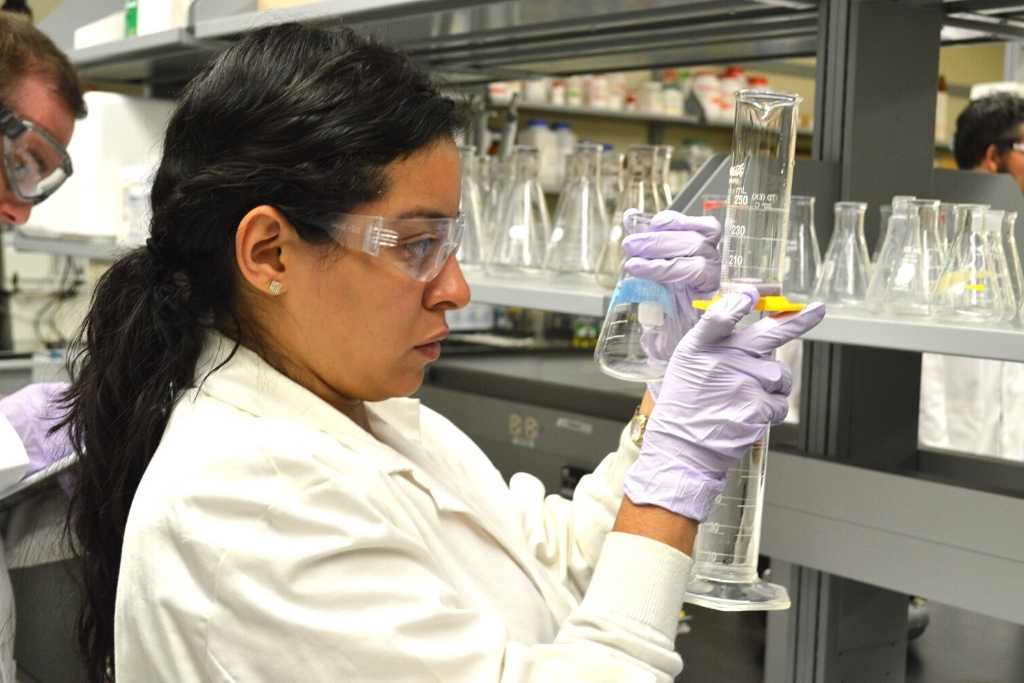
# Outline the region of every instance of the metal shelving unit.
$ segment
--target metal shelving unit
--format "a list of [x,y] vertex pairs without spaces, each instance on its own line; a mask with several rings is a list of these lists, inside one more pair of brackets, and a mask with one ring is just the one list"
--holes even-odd
[[61,256],[77,257],[97,261],[112,261],[127,248],[116,244],[113,240],[97,239],[84,239],[52,236],[30,235],[15,229],[9,236],[10,244],[14,249],[21,251],[45,253]]
[[465,274],[470,285],[474,302],[513,307],[533,308],[576,315],[603,317],[609,303],[610,293],[597,285],[593,278],[581,275],[561,276],[549,279],[542,276],[525,277],[515,276],[502,277],[489,275],[477,269],[466,267]]

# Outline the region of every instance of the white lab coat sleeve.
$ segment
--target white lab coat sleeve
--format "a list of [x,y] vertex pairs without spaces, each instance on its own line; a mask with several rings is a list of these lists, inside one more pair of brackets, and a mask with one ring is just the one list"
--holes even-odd
[[511,478],[509,486],[516,504],[518,520],[533,553],[557,579],[580,598],[586,591],[606,536],[611,531],[622,500],[625,473],[638,456],[639,451],[630,438],[628,426],[621,433],[618,448],[604,458],[594,472],[583,477],[577,485],[571,501],[559,495],[545,496],[544,484],[528,473],[518,473]]
[[450,584],[418,532],[413,514],[389,506],[395,487],[408,485],[382,475],[365,480],[330,477],[288,498],[290,503],[269,508],[250,532],[219,537],[223,555],[217,565],[213,607],[204,625],[206,680],[224,682],[445,681],[451,683],[562,683],[566,681],[645,681],[669,683],[682,667],[673,647],[676,613],[685,589],[678,577],[686,575],[690,559],[668,546],[637,536],[614,534],[607,541],[588,595],[563,623],[553,643],[534,644],[511,642],[501,616],[468,606]]

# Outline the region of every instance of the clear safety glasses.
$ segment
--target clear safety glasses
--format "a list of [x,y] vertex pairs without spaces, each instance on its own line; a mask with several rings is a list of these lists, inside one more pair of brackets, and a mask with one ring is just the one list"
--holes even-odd
[[341,245],[347,248],[362,251],[382,259],[407,273],[410,277],[423,282],[431,281],[438,276],[448,260],[456,251],[461,243],[464,227],[462,217],[448,218],[428,218],[388,219],[378,216],[344,215],[332,229],[332,237]]
[[8,109],[0,107],[0,132],[3,150],[3,166],[8,185],[20,200],[37,205],[56,191],[73,172],[71,160],[64,147],[46,131],[29,121],[20,118]]

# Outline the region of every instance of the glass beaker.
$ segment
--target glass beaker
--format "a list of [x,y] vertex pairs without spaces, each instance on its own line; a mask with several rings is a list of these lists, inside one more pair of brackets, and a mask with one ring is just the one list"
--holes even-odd
[[868,306],[872,310],[899,316],[929,316],[932,312],[932,294],[944,262],[938,231],[938,218],[939,200],[901,198],[894,198],[886,239],[874,269],[868,291]]
[[606,215],[610,218],[614,216],[616,203],[624,185],[624,169],[625,155],[612,149],[610,145],[606,145],[602,153],[601,186],[601,193],[605,203]]
[[729,175],[726,214],[723,238],[722,282],[756,285],[763,296],[778,295],[782,291],[784,259],[788,236],[788,219],[799,96],[762,91],[741,90],[736,95],[735,126]]
[[783,290],[790,301],[809,302],[814,292],[821,263],[821,257],[814,224],[815,197],[792,195],[790,203],[788,236]]
[[946,321],[954,323],[993,323],[1002,321],[1005,314],[1005,304],[1002,292],[1003,280],[999,273],[997,261],[993,254],[988,233],[993,230],[1002,231],[1003,211],[988,210],[980,205],[959,205],[957,209],[958,236],[935,290],[936,313]]
[[623,188],[617,199],[615,212],[611,219],[607,238],[602,245],[596,271],[596,279],[599,284],[609,290],[613,289],[617,284],[624,255],[621,244],[624,233],[623,219],[626,211],[632,209],[645,214],[654,214],[666,208],[663,189],[658,187],[655,182],[656,154],[656,145],[633,145],[628,148],[626,155],[626,168]]
[[552,273],[587,273],[595,270],[598,255],[608,232],[608,221],[603,198],[600,192],[601,146],[594,144],[582,143],[577,145],[568,165],[567,181],[559,198],[552,230],[545,254],[545,268]]
[[[670,358],[672,343],[678,341],[683,334],[681,317],[676,308],[674,295],[661,284],[629,275],[623,270],[612,294],[595,350],[595,360],[603,373],[621,380],[643,382],[660,380],[664,375],[667,361],[648,356],[650,350],[657,348],[661,359]],[[651,214],[628,212],[623,221],[626,235],[647,231],[650,227]]]
[[[782,296],[784,255],[787,244],[788,218],[800,96],[770,92],[743,90],[736,94],[735,123],[722,251],[722,291],[727,291],[735,282],[757,286],[763,297],[778,297],[775,303],[786,302]],[[786,588],[763,581],[757,573],[769,431],[766,427],[765,434],[727,474],[725,490],[714,501],[707,519],[700,525],[694,548],[694,563],[685,602],[723,611],[782,610],[791,606]],[[773,311],[771,300],[762,299],[766,311]],[[752,322],[760,316],[754,312],[743,324]]]
[[670,145],[658,145],[655,152],[656,156],[655,172],[656,176],[656,185],[661,188],[664,198],[664,207],[670,207],[674,199],[674,194],[670,184],[671,163],[673,154],[673,147]]
[[491,271],[497,274],[510,273],[538,273],[543,265],[545,247],[550,231],[550,220],[544,195],[539,182],[539,152],[535,146],[516,146],[513,155],[513,183],[501,206],[501,217],[498,223],[498,231]]
[[474,265],[483,263],[483,254],[488,250],[487,238],[484,220],[482,216],[482,198],[477,180],[479,161],[476,156],[475,146],[459,146],[462,176],[460,204],[460,212],[464,225],[463,237],[457,255],[460,265]]
[[1018,214],[1014,211],[1007,211],[1004,216],[1002,239],[1003,248],[1008,260],[1008,267],[1013,297],[1017,304],[1014,316],[1019,315],[1019,310],[1024,301],[1024,268],[1022,264],[1021,255],[1016,238],[1016,226]]
[[834,206],[834,228],[812,299],[824,302],[831,311],[837,308],[861,308],[865,304],[871,271],[871,266],[864,234],[864,219],[868,204],[860,202],[837,202]]

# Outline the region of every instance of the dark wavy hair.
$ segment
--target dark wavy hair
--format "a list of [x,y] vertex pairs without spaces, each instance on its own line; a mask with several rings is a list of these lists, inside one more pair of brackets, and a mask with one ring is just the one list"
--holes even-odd
[[331,249],[330,239],[322,227],[387,191],[386,166],[442,139],[450,139],[461,124],[461,112],[408,57],[342,27],[317,28],[290,23],[256,31],[222,53],[187,85],[167,128],[162,157],[153,185],[151,235],[147,245],[119,258],[98,282],[85,320],[69,352],[70,388],[64,398],[67,428],[80,461],[67,524],[81,564],[84,598],[77,631],[90,682],[100,683],[113,673],[114,609],[124,532],[134,494],[163,434],[173,405],[185,390],[196,385],[196,365],[208,330],[218,330],[238,342],[260,341],[240,304],[234,246],[236,227],[247,212],[259,205],[273,205],[287,217],[303,240]]
[[983,160],[990,145],[996,144],[1001,147],[1000,151],[1005,152],[1011,144],[1018,141],[1019,127],[1024,121],[1024,99],[1009,93],[999,93],[972,101],[957,117],[954,139],[954,154],[958,168],[968,170],[976,168]]

